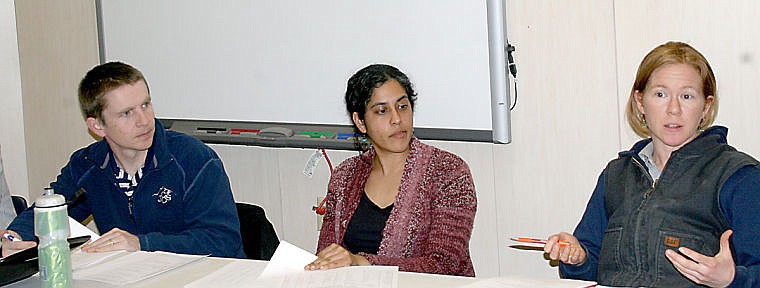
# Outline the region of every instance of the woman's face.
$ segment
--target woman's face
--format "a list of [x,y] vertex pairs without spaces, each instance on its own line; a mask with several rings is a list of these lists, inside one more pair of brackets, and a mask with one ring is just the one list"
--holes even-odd
[[409,97],[404,89],[398,81],[394,79],[390,79],[378,87],[373,89],[372,95],[365,112],[364,117],[364,121],[360,119],[358,113],[354,112],[352,116],[354,122],[357,128],[363,133],[367,134],[377,152],[406,153],[409,149],[409,145],[413,131],[413,113]]
[[666,149],[672,152],[678,149],[696,137],[699,133],[698,127],[703,118],[708,112],[714,97],[703,93],[703,84],[698,70],[687,64],[668,64],[656,69],[651,76],[644,91],[635,91],[635,96],[638,107],[640,113],[644,114],[647,126],[651,133],[656,150]]

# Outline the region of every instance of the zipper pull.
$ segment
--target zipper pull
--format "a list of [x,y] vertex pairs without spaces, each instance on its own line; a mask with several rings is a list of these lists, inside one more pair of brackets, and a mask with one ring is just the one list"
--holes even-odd
[[133,212],[133,196],[129,196],[128,199],[128,207],[131,220],[135,220]]

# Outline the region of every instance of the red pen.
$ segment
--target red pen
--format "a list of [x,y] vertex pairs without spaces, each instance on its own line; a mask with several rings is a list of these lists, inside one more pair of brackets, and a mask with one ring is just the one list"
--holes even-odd
[[[548,240],[536,238],[522,237],[513,237],[509,240],[526,243],[541,244],[546,244]],[[570,245],[570,243],[563,240],[559,240],[561,241],[558,241],[558,244],[563,247]]]

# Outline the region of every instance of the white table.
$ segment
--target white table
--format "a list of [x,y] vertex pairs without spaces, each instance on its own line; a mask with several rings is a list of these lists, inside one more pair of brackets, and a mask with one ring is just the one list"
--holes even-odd
[[[125,286],[116,286],[93,281],[74,281],[74,287],[81,288],[122,287],[149,288],[157,288],[180,287],[199,279],[233,261],[249,261],[261,266],[262,271],[268,262],[266,261],[247,260],[209,257],[201,260],[146,280]],[[459,287],[476,281],[476,278],[431,274],[404,272],[399,272],[398,283],[398,288],[420,288],[433,287],[437,288],[454,287]],[[24,280],[3,287],[14,288],[23,287],[36,288],[40,288],[40,282],[38,276],[33,276]]]

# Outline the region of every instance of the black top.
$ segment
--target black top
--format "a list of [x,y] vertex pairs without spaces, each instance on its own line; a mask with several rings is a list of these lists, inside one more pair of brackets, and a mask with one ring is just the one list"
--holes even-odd
[[383,208],[378,207],[367,195],[365,191],[352,218],[349,223],[343,239],[345,247],[352,253],[364,252],[370,254],[377,254],[382,238],[382,232],[390,215],[393,208],[393,204]]

